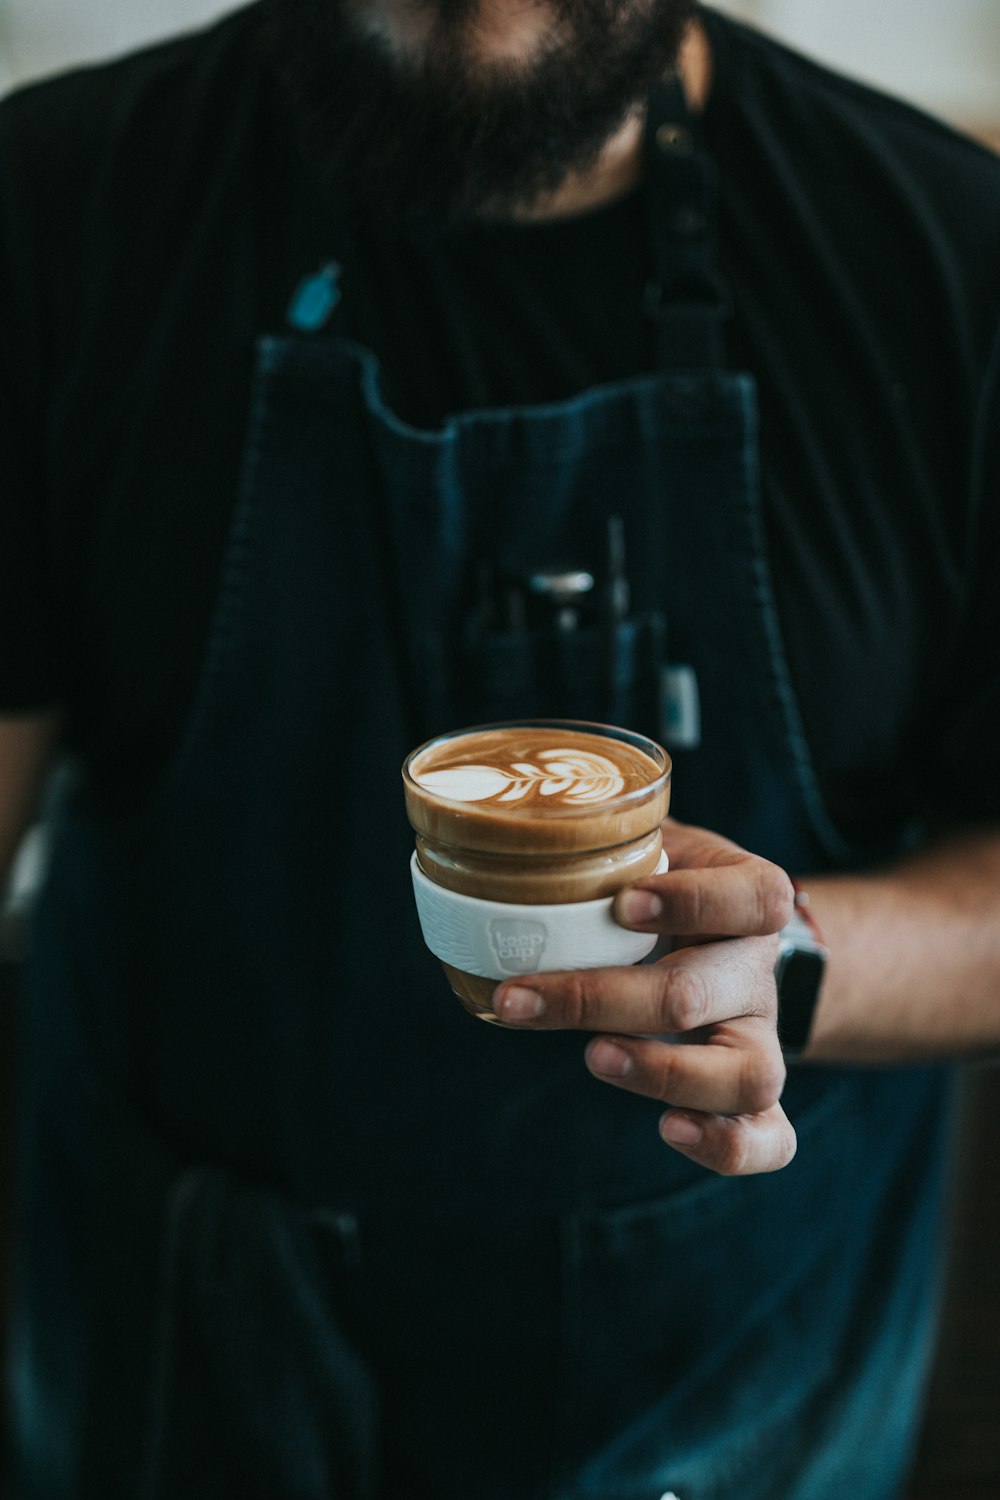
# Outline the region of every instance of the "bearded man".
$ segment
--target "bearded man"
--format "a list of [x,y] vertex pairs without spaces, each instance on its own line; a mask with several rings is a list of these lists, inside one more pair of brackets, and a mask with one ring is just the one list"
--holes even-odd
[[[648,1500],[892,1500],[905,1480],[932,1343],[951,1062],[1000,1043],[1000,636],[996,619],[1000,462],[1000,166],[972,142],[688,0],[260,0],[203,33],[22,91],[0,109],[0,417],[3,451],[0,856],[9,861],[50,766],[52,855],[23,989],[19,1233],[12,1427],[19,1500]],[[617,921],[663,940],[655,963],[504,981],[482,1026],[451,1001],[413,913],[398,766],[412,745],[460,725],[523,717],[611,720],[666,741],[674,763],[668,869],[619,894]]]

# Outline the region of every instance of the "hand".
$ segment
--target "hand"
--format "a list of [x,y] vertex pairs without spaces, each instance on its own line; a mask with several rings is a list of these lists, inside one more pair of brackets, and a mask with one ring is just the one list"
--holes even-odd
[[602,1033],[588,1043],[585,1062],[596,1078],[670,1104],[659,1123],[662,1138],[685,1155],[724,1176],[774,1171],[788,1164],[795,1152],[795,1134],[779,1103],[786,1073],[777,1035],[777,1000],[774,976],[778,933],[793,915],[793,891],[786,873],[716,834],[668,820],[663,825],[664,846],[671,860],[669,873],[640,880],[617,895],[613,914],[622,926],[673,937],[672,951],[655,964],[533,976],[497,986],[491,1005],[502,1021],[532,1029],[578,1029]]

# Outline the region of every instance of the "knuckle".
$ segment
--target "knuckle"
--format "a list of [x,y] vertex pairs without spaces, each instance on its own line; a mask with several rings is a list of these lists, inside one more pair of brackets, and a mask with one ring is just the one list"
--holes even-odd
[[590,1029],[598,1008],[598,1000],[592,975],[588,970],[566,975],[560,988],[559,997],[560,1021],[562,1025],[572,1029]]
[[699,884],[695,884],[687,891],[682,916],[682,920],[685,930],[694,933],[701,932],[705,921],[705,911],[706,893]]
[[760,933],[767,934],[779,932],[791,919],[794,909],[794,890],[790,879],[786,873],[774,864],[762,863],[757,892],[757,914]]
[[649,1073],[648,1095],[667,1105],[672,1105],[678,1096],[678,1091],[684,1082],[684,1067],[679,1048],[672,1046],[665,1046],[658,1053],[655,1070]]
[[761,1114],[772,1108],[779,1100],[784,1087],[786,1076],[785,1063],[778,1052],[759,1048],[745,1054],[742,1064],[740,1082],[741,1111],[750,1114]]
[[734,1177],[746,1175],[751,1168],[752,1136],[747,1124],[737,1119],[726,1121],[726,1127],[713,1153],[712,1167],[722,1177]]
[[750,1121],[738,1117],[725,1119],[722,1129],[703,1159],[705,1165],[722,1177],[738,1177],[781,1170],[790,1164],[796,1154],[797,1142],[795,1131],[786,1117],[782,1116],[780,1123],[774,1121],[763,1138]]
[[688,968],[666,967],[663,971],[662,983],[659,996],[659,1026],[662,1031],[685,1032],[694,1030],[704,1024],[709,1011],[710,997],[704,979],[696,972]]
[[779,940],[775,937],[750,937],[733,946],[733,967],[734,985],[738,979],[739,1014],[768,1021],[777,1011],[777,988],[774,972]]
[[778,1158],[775,1164],[777,1169],[781,1169],[790,1164],[797,1152],[797,1135],[791,1124],[787,1121],[781,1135],[778,1152]]

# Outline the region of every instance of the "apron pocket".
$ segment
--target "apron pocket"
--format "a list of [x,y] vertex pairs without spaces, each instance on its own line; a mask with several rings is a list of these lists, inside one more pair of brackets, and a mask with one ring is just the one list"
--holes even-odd
[[372,1379],[341,1327],[336,1304],[344,1300],[352,1219],[306,1214],[268,1192],[208,1168],[185,1173],[176,1183],[168,1207],[154,1348],[143,1500],[364,1500],[374,1491],[375,1401]]
[[831,1193],[849,1213],[850,1185],[839,1176],[848,1084],[837,1082],[799,1127],[799,1160],[812,1157],[809,1169],[730,1180],[708,1175],[665,1197],[567,1221],[564,1227],[565,1327],[560,1500],[651,1500],[672,1490],[682,1500],[798,1500],[807,1446],[836,1374],[835,1330],[843,1327],[852,1284],[835,1238],[810,1228],[824,1220]]
[[607,631],[591,624],[572,630],[536,627],[519,631],[472,629],[467,634],[461,681],[457,685],[456,721],[471,723],[522,718],[571,718],[618,724],[659,738],[663,725],[661,691],[665,665],[665,625],[661,615],[650,614],[624,620]]

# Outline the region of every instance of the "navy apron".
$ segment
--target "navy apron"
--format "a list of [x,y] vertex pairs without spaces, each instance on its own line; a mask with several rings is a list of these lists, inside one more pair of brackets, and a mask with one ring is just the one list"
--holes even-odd
[[[399,767],[406,751],[425,735],[501,714],[601,714],[659,736],[667,665],[683,662],[701,697],[701,743],[675,748],[675,815],[713,827],[796,872],[859,867],[878,851],[847,847],[824,814],[787,671],[770,584],[758,486],[754,381],[722,367],[723,290],[715,279],[712,168],[695,149],[673,85],[653,99],[647,135],[652,325],[661,347],[658,371],[541,407],[470,412],[418,431],[389,410],[373,356],[340,333],[262,339],[242,480],[197,701],[175,762],[140,814],[107,817],[81,778],[65,798],[25,996],[19,1319],[12,1376],[19,1500],[389,1500],[660,1500],[825,1500],[838,1493],[883,1500],[898,1493],[925,1375],[932,1312],[943,1085],[936,1071],[795,1070],[784,1101],[800,1137],[795,1162],[777,1175],[722,1181],[667,1149],[657,1135],[658,1105],[598,1083],[584,1069],[580,1034],[524,1035],[479,1025],[458,1006],[421,942],[411,897]],[[475,586],[482,560],[504,578],[577,554],[600,570],[613,510],[627,551],[629,598],[617,616],[568,630],[484,611]]]

